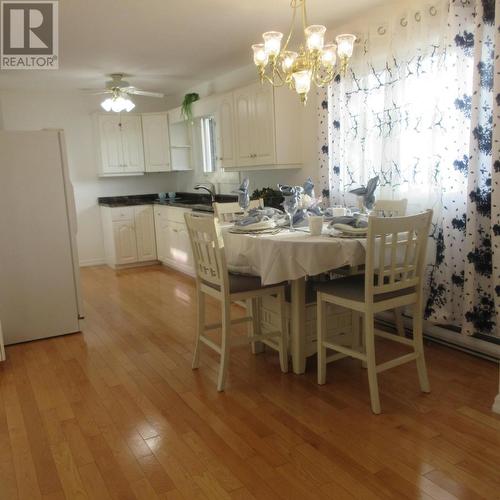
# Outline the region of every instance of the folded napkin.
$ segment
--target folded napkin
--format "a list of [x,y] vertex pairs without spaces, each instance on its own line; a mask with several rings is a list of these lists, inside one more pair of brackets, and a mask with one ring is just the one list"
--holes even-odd
[[238,195],[238,203],[240,207],[244,209],[248,207],[249,205],[250,200],[249,189],[249,179],[247,176],[242,182],[240,186],[237,190],[232,191],[233,193]]
[[236,226],[248,226],[252,224],[256,224],[262,222],[276,221],[283,217],[283,213],[279,210],[274,208],[268,207],[263,208],[253,208],[249,210],[247,215],[243,217],[238,219],[235,223]]
[[349,226],[355,228],[365,228],[369,226],[366,220],[359,217],[353,216],[340,216],[338,217],[333,217],[329,225],[331,227],[337,224],[341,224]]
[[314,184],[311,178],[312,177],[308,177],[304,183],[303,186],[304,195],[305,194],[312,198],[315,198],[314,188]]

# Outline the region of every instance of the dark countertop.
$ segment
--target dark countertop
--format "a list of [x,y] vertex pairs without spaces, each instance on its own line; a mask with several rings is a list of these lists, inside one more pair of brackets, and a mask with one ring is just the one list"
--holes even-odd
[[[132,206],[150,204],[157,204],[191,209],[195,211],[213,212],[210,196],[207,194],[178,192],[173,200],[168,198],[164,199],[160,199],[157,193],[152,194],[103,197],[98,198],[98,204],[102,206],[113,207],[117,207]],[[231,195],[215,195],[216,202],[232,202],[237,201],[237,196]]]

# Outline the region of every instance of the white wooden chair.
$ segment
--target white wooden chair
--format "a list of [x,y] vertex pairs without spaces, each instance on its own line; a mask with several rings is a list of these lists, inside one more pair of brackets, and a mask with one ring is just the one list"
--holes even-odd
[[[406,215],[408,199],[390,200],[385,200],[381,199],[375,201],[374,207],[373,209],[377,216],[392,217],[401,217]],[[404,325],[403,312],[401,308],[394,309],[394,316],[396,328],[398,335],[404,337],[405,335],[405,329]]]
[[[377,414],[381,412],[377,379],[378,373],[410,361],[416,360],[421,390],[426,393],[430,391],[423,350],[423,286],[425,259],[428,235],[432,214],[431,210],[413,216],[384,218],[369,217],[365,269],[366,274],[337,279],[317,286],[318,384],[325,384],[327,363],[348,356],[359,359],[367,365],[372,411]],[[359,326],[359,316],[364,315],[364,330],[361,334],[362,339],[361,346],[346,347],[330,343],[325,335],[326,327],[325,302],[351,309],[355,316],[355,323]],[[374,315],[380,312],[413,304],[413,340],[374,330]],[[375,335],[413,347],[412,352],[378,365],[375,356]],[[327,348],[338,353],[327,356]]]
[[[262,286],[260,277],[229,274],[227,270],[223,241],[217,219],[186,213],[185,218],[191,243],[196,273],[197,306],[198,316],[196,342],[192,365],[193,369],[199,368],[200,345],[205,344],[220,355],[220,365],[217,386],[218,391],[224,390],[226,376],[229,359],[231,325],[247,322],[251,322],[250,335],[242,339],[246,343],[263,342],[279,351],[281,369],[285,374],[288,370],[288,342],[285,312],[285,285]],[[280,330],[267,332],[261,334],[257,314],[257,299],[268,295],[276,295],[279,301]],[[205,295],[209,295],[221,302],[222,312],[222,323],[205,324]],[[251,301],[250,316],[231,320],[230,315],[231,302]],[[222,328],[221,344],[219,345],[206,336],[207,331]]]
[[[242,214],[242,210],[237,202],[222,203],[220,202],[213,202],[214,213],[215,217],[221,222],[228,222],[235,219],[238,214]],[[264,207],[264,203],[263,199],[259,199],[255,200],[250,201],[249,209],[254,208]]]
[[400,199],[398,200],[377,200],[375,201],[373,209],[377,216],[392,217],[400,217],[406,215],[408,199]]

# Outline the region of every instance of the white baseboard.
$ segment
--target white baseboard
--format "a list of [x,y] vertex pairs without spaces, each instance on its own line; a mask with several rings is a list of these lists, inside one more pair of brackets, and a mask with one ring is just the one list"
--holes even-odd
[[79,266],[82,267],[95,266],[102,265],[106,263],[104,258],[97,258],[93,259],[79,260]]

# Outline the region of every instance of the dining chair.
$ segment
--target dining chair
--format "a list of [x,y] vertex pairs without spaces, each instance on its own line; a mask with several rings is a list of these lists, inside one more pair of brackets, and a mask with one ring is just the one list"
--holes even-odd
[[[224,390],[231,345],[235,346],[244,343],[262,342],[278,351],[282,373],[288,372],[288,341],[285,312],[285,284],[262,286],[260,277],[228,273],[223,240],[218,222],[216,218],[186,213],[185,218],[191,244],[196,274],[197,314],[197,326],[196,341],[192,365],[193,370],[198,368],[201,344],[208,346],[220,355],[220,364],[217,385],[218,392]],[[270,295],[276,296],[279,302],[279,330],[261,333],[258,318],[258,299]],[[205,324],[205,298],[206,294],[222,302],[222,322],[213,324]],[[231,326],[250,321],[249,335],[238,342],[230,342]],[[231,303],[237,301],[250,301],[252,307],[246,310],[251,314],[241,318],[231,319]],[[220,346],[205,335],[207,332],[218,328],[222,330]]]
[[[385,199],[380,199],[375,201],[373,209],[376,214],[385,217],[400,217],[406,215],[408,199]],[[404,325],[403,312],[401,308],[396,308],[394,311],[394,317],[397,334],[403,337],[405,336],[405,329]]]
[[[401,217],[369,217],[365,266],[365,274],[336,279],[317,285],[318,384],[324,384],[326,380],[326,363],[348,356],[361,360],[367,366],[372,411],[376,414],[381,412],[377,378],[377,374],[386,370],[414,360],[416,361],[421,391],[431,392],[425,363],[423,343],[423,292],[424,270],[428,236],[432,215],[432,209],[416,215]],[[364,325],[361,334],[362,341],[350,348],[331,343],[326,336],[326,324],[325,306],[326,302],[353,310],[356,326],[363,315]],[[407,339],[374,329],[374,314],[408,305],[413,305],[413,339]],[[412,352],[377,365],[375,353],[375,335],[412,347]],[[327,349],[337,352],[327,356]]]
[[[235,218],[237,214],[241,214],[242,210],[237,202],[227,202],[229,203],[213,202],[214,213],[215,217],[221,222],[229,222]],[[249,208],[255,208],[264,207],[264,203],[263,199],[259,199],[255,200],[251,200],[250,203]]]
[[376,213],[386,217],[400,217],[406,215],[408,199],[386,200],[380,199],[375,201],[373,208],[373,211]]

